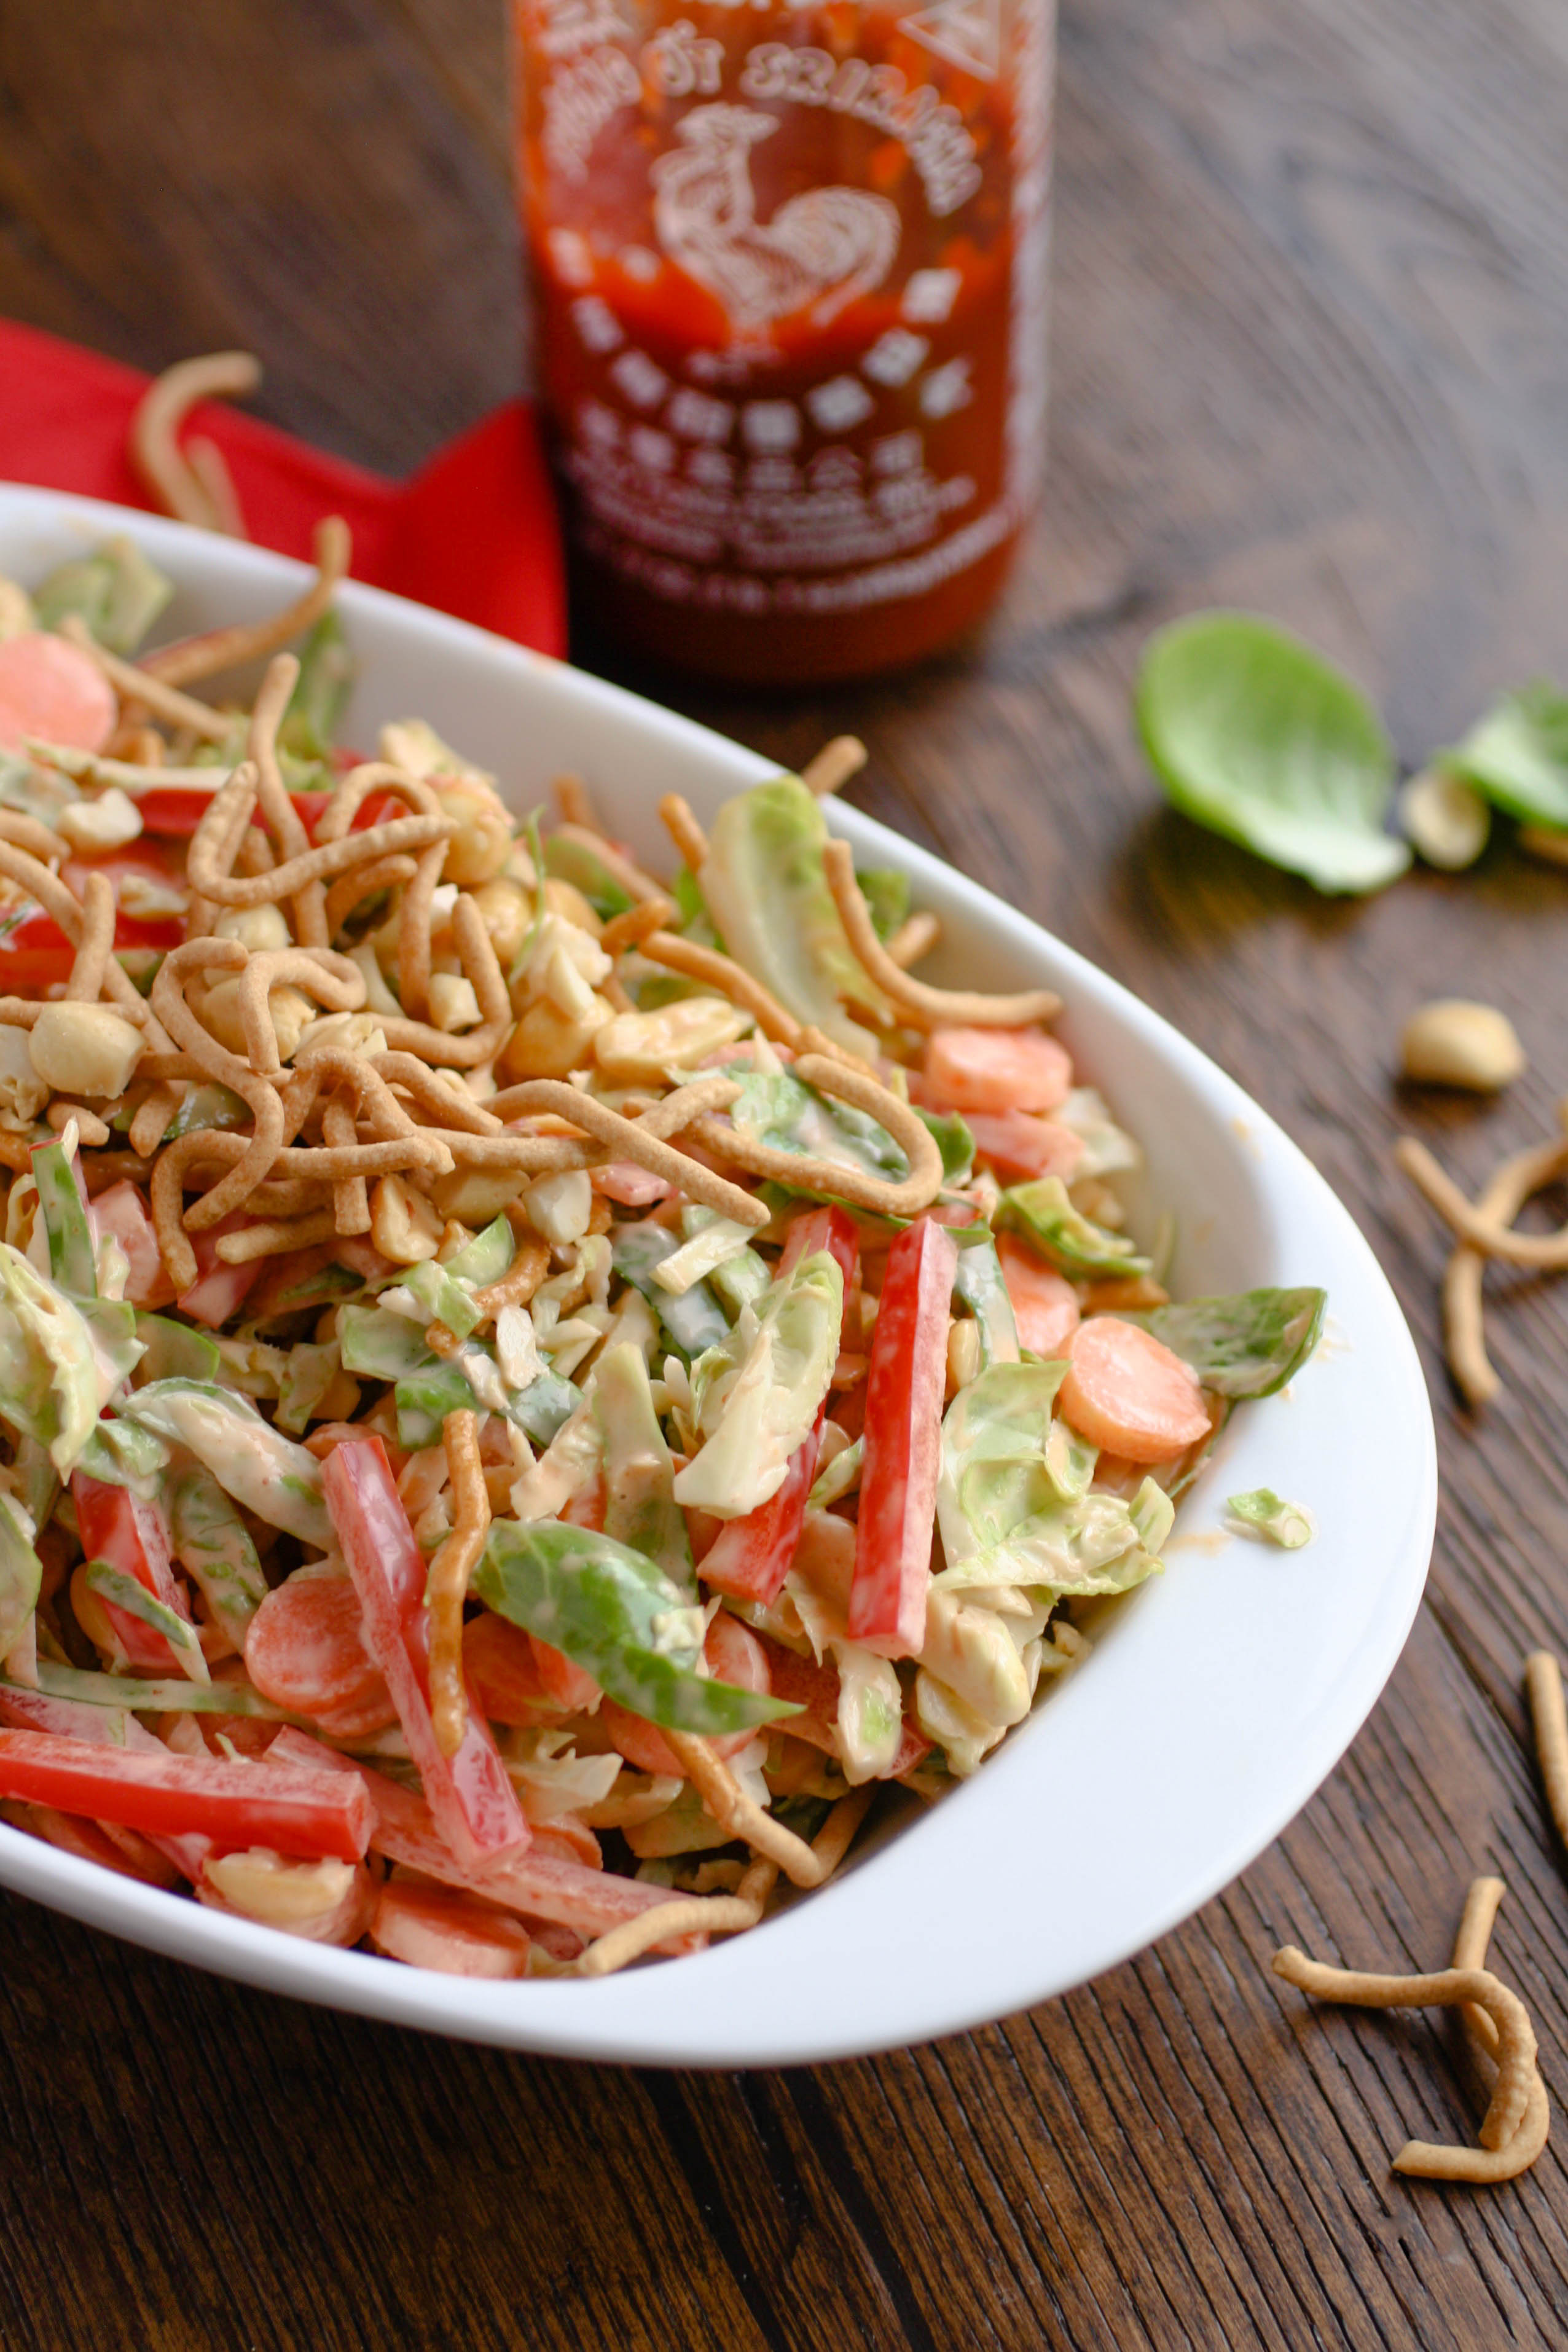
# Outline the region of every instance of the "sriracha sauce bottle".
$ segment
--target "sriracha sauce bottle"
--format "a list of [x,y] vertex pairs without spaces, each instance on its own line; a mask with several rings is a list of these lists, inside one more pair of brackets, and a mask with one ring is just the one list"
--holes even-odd
[[595,617],[640,652],[711,676],[751,684],[801,684],[872,672],[924,656],[974,621],[994,600],[1037,491],[1043,452],[1053,0],[814,0],[795,7],[768,0],[516,0],[521,194],[542,395],[568,510],[574,562]]

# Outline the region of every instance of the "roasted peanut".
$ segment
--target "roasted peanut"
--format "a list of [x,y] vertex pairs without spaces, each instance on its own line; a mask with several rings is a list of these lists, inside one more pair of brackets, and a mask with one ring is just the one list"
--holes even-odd
[[106,1005],[67,1001],[46,1004],[27,1037],[32,1068],[47,1088],[74,1095],[102,1097],[119,1096],[128,1083],[147,1044],[145,1034]]
[[946,1395],[950,1398],[978,1377],[982,1365],[982,1350],[979,1328],[972,1318],[953,1318],[950,1323],[947,1344]]
[[248,908],[226,908],[219,912],[214,928],[216,936],[237,939],[252,952],[276,951],[292,945],[292,936],[283,911],[275,904],[269,903]]
[[135,803],[118,786],[110,786],[96,797],[65,804],[54,816],[55,826],[75,850],[85,853],[100,853],[118,848],[139,837],[142,830],[142,818]]
[[510,855],[513,837],[511,818],[497,793],[478,775],[451,779],[434,774],[427,780],[436,791],[442,814],[454,821],[458,828],[448,843],[443,877],[464,887],[485,883],[500,874]]
[[[239,1009],[237,979],[226,976],[204,991],[189,990],[188,1000],[203,1023],[221,1045],[247,1059],[247,1047]],[[286,982],[268,991],[268,1005],[281,1061],[290,1061],[307,1030],[318,1022],[317,1007],[301,992]]]
[[529,1181],[525,1171],[459,1167],[435,1181],[430,1192],[433,1204],[441,1217],[460,1220],[477,1230],[516,1199]]
[[1457,871],[1474,864],[1486,847],[1491,821],[1488,803],[1464,779],[1440,767],[1428,767],[1408,780],[1398,793],[1397,813],[1401,828],[1425,862],[1441,870]]
[[375,1183],[370,1198],[371,1238],[375,1247],[393,1264],[413,1265],[436,1256],[441,1242],[444,1222],[426,1197],[413,1190],[399,1174],[386,1174]]
[[481,914],[503,973],[510,971],[525,940],[533,919],[532,895],[504,875],[485,883],[472,893],[475,904]]
[[507,1079],[519,1081],[534,1076],[563,1078],[588,1062],[596,1033],[612,1018],[612,1009],[602,997],[590,993],[588,1012],[578,1017],[566,1016],[552,1002],[542,998],[526,1008],[505,1048],[499,1066]]
[[1516,1032],[1506,1015],[1496,1008],[1461,1000],[1436,1000],[1420,1008],[1406,1024],[1400,1041],[1404,1075],[1417,1081],[1447,1085],[1483,1093],[1499,1091],[1522,1072],[1527,1061]]

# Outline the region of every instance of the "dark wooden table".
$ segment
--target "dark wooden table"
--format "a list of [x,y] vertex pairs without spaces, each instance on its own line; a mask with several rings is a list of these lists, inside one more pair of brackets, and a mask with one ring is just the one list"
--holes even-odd
[[[1266,1973],[1276,1942],[1396,1967],[1442,1964],[1469,1875],[1494,1866],[1509,1885],[1493,1952],[1535,2016],[1552,2095],[1568,2102],[1568,1878],[1545,1827],[1518,1690],[1525,1650],[1568,1640],[1568,1292],[1522,1281],[1495,1328],[1509,1397],[1479,1422],[1455,1408],[1437,1352],[1438,1234],[1389,1165],[1399,1127],[1427,1133],[1468,1179],[1543,1129],[1568,1079],[1568,881],[1499,843],[1469,877],[1418,876],[1366,906],[1324,902],[1163,811],[1130,739],[1127,688],[1146,631],[1180,609],[1221,600],[1270,610],[1345,660],[1382,698],[1407,758],[1454,736],[1497,685],[1568,670],[1568,42],[1560,0],[1069,0],[1062,43],[1053,470],[1043,526],[985,642],[894,684],[787,704],[665,691],[706,719],[795,761],[844,727],[875,747],[862,802],[1022,904],[1159,1005],[1258,1095],[1352,1204],[1399,1290],[1426,1356],[1438,1415],[1445,1499],[1428,1601],[1385,1697],[1342,1766],[1276,1848],[1193,1922],[1094,1987],[968,2038],[820,2072],[713,2077],[592,2071],[455,2046],[289,2004],[164,1964],[9,1897],[0,1898],[0,2109],[11,2151],[0,2236],[0,2345],[212,2352],[402,2346],[989,2352],[989,2347],[1552,2346],[1568,2335],[1568,2122],[1528,2180],[1491,2191],[1405,2184],[1386,2161],[1405,2134],[1468,2137],[1473,2117],[1442,2025],[1308,2010]],[[519,361],[500,0],[8,0],[0,16],[0,308],[149,366],[235,342],[263,354],[267,414],[353,457],[402,470],[515,387]],[[1532,1070],[1496,1108],[1403,1100],[1390,1073],[1402,1013],[1435,992],[1476,992],[1513,1013]]]

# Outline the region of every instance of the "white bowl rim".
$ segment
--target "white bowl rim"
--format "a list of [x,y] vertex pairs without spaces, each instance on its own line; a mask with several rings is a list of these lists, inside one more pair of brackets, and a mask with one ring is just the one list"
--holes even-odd
[[[819,2063],[963,2032],[1054,1996],[1130,1957],[1199,1908],[1270,1844],[1329,1774],[1368,1715],[1398,1658],[1421,1597],[1436,1512],[1436,1443],[1425,1380],[1398,1303],[1353,1221],[1302,1153],[1236,1083],[1125,988],[976,885],[882,825],[836,803],[834,824],[870,859],[904,865],[921,899],[944,900],[986,929],[997,971],[1038,972],[1167,1074],[1256,1164],[1257,1202],[1290,1260],[1336,1265],[1330,1305],[1351,1344],[1335,1351],[1335,1380],[1350,1394],[1323,1403],[1318,1362],[1300,1382],[1307,1411],[1337,1442],[1335,1502],[1349,1496],[1356,1524],[1309,1581],[1314,1549],[1248,1562],[1266,1602],[1221,1564],[1188,1563],[1145,1592],[1184,1596],[1160,1618],[1159,1640],[1174,1635],[1190,1705],[1174,1706],[1145,1612],[1131,1611],[1114,1636],[1137,1707],[1107,1707],[1088,1670],[1072,1678],[959,1790],[905,1835],[758,1930],[695,1957],[596,1981],[495,1983],[452,1978],[304,1942],[121,1877],[0,1823],[0,1884],[151,1949],[262,1988],[438,2033],[557,2055],[620,2063],[732,2067]],[[776,772],[775,764],[589,675],[383,592],[348,583],[340,600],[352,629],[384,635],[551,699],[574,724],[637,733],[650,756],[707,771],[731,792]],[[265,551],[100,502],[0,483],[0,572],[23,550],[127,529],[184,585],[262,610],[297,589],[308,568]],[[1017,1867],[1046,1845],[1048,1879],[1071,1893],[1074,1869],[1100,1877],[1092,1917],[1068,1919]],[[1092,1767],[1059,1820],[1039,1730],[1054,1721],[1072,1763]],[[1177,1538],[1207,1541],[1221,1500],[1210,1477],[1184,1506]],[[1204,1578],[1226,1583],[1223,1651],[1182,1636],[1184,1618],[1216,1612]],[[1184,1784],[1222,1797],[1217,1816],[1194,1827],[1179,1801]],[[1142,1772],[1127,1749],[1140,1741],[1158,1748],[1157,1769]],[[1131,1888],[1101,1865],[1114,1859],[1142,1879]],[[1258,1279],[1317,1279],[1273,1265]]]

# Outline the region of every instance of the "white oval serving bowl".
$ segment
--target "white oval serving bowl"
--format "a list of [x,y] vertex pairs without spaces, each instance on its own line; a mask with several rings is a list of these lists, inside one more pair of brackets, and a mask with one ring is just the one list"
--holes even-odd
[[[1275,1838],[1330,1772],[1370,1710],[1398,1657],[1424,1587],[1436,1509],[1435,1433],[1415,1349],[1388,1285],[1352,1219],[1299,1150],[1224,1073],[1116,982],[977,886],[879,825],[837,803],[831,819],[868,864],[902,866],[945,929],[932,977],[986,986],[1054,985],[1067,1001],[1059,1034],[1148,1151],[1136,1219],[1146,1235],[1160,1208],[1177,1216],[1177,1296],[1279,1284],[1326,1286],[1331,1339],[1283,1397],[1238,1410],[1199,1486],[1182,1504],[1165,1571],[1117,1607],[1089,1659],[952,1794],[755,1932],[599,1981],[475,1982],[307,1943],[124,1879],[0,1824],[0,1884],[139,1944],[258,1986],[442,2033],[577,2058],[731,2067],[825,2061],[960,2031],[1051,1997],[1122,1960],[1197,1909]],[[677,789],[706,817],[723,798],[775,771],[767,761],[631,695],[442,615],[351,583],[340,603],[362,670],[344,739],[371,746],[383,721],[416,713],[497,775],[515,807],[531,808],[563,768],[583,773],[609,822],[658,871],[670,863],[656,803]],[[263,615],[299,590],[303,568],[260,551],[95,502],[0,485],[0,572],[30,583],[111,530],[129,530],[179,584],[163,635]],[[1303,1551],[1282,1553],[1221,1532],[1226,1495],[1265,1485],[1311,1507],[1321,1533]]]

